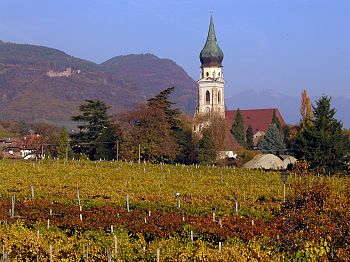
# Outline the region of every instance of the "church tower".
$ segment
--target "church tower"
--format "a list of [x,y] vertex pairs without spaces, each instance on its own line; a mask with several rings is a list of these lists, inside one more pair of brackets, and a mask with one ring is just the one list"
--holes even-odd
[[207,39],[203,49],[200,53],[201,69],[201,73],[200,78],[198,81],[198,103],[196,113],[196,115],[202,115],[215,112],[224,118],[225,116],[224,91],[224,86],[225,82],[223,76],[222,69],[223,53],[218,45],[215,33],[213,19],[211,14],[209,29]]

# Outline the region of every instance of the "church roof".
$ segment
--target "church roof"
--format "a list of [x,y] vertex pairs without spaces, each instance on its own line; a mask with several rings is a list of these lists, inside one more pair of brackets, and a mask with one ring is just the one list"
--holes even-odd
[[210,20],[210,24],[207,39],[205,44],[204,47],[200,53],[200,59],[202,66],[221,66],[222,61],[224,56],[222,51],[218,45],[215,33],[213,18],[211,14]]
[[[249,126],[249,124],[252,128],[254,134],[259,131],[261,131],[266,132],[270,124],[271,124],[274,110],[275,110],[276,116],[279,120],[282,125],[286,124],[282,116],[277,108],[271,108],[267,109],[261,109],[243,110],[239,110],[242,115],[245,131]],[[236,118],[237,110],[226,110],[225,113],[225,117],[227,124],[231,127],[234,122],[235,118]]]

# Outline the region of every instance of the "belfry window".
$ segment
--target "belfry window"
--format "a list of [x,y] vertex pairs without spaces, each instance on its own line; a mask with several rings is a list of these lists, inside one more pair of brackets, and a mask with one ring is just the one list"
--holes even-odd
[[209,77],[209,72],[206,72],[206,77]]
[[219,105],[221,101],[221,93],[222,92],[218,91],[218,101]]
[[206,91],[206,104],[210,104],[210,92],[208,91]]

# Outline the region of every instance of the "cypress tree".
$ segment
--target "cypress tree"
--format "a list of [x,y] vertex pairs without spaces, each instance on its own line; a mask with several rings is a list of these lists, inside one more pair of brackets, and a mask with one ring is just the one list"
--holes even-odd
[[62,127],[61,131],[56,143],[57,143],[57,157],[60,159],[64,159],[71,158],[72,156],[72,150],[69,144],[69,136],[66,128]]
[[241,113],[239,109],[238,108],[236,115],[236,117],[231,129],[231,132],[236,139],[239,144],[244,147],[246,146],[246,138],[244,128],[243,118]]
[[198,146],[198,159],[201,164],[214,164],[216,160],[216,154],[215,145],[212,139],[208,133],[206,132],[204,132],[202,137],[199,141]]
[[273,112],[272,120],[271,124],[276,124],[276,126],[277,126],[280,131],[282,127],[282,125],[279,119],[276,114],[276,109],[274,109]]
[[253,133],[253,130],[250,124],[246,131],[246,148],[250,150],[254,149]]

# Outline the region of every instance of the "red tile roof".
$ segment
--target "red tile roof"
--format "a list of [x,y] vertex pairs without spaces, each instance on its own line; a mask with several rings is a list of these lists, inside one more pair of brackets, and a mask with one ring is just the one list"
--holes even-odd
[[[273,113],[274,109],[276,111],[276,115],[282,125],[286,124],[282,116],[277,108],[272,108],[268,109],[260,109],[244,110],[240,110],[241,113],[243,118],[244,124],[244,128],[246,130],[250,124],[251,126],[254,134],[259,131],[261,131],[266,132],[268,128],[272,121]],[[225,119],[230,128],[231,127],[235,119],[237,112],[237,110],[226,110],[225,113]]]

